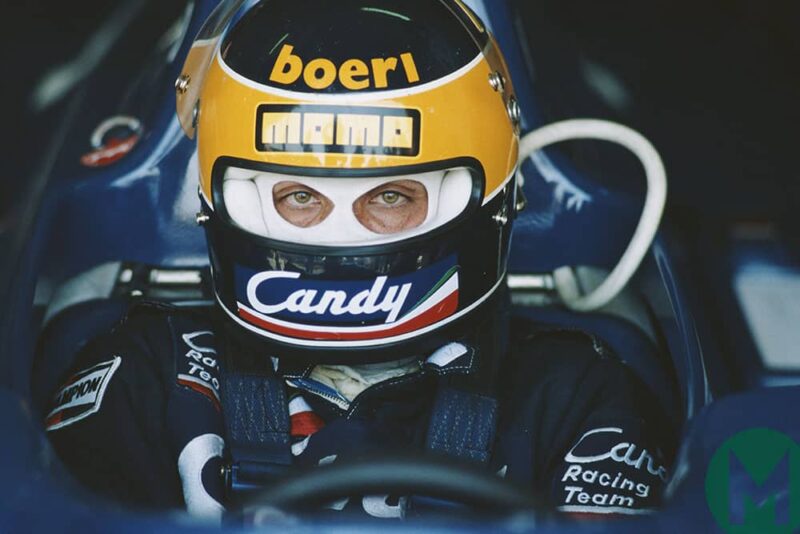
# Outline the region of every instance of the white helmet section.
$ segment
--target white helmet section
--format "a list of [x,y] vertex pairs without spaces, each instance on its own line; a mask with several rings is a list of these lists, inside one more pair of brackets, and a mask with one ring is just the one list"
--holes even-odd
[[[374,245],[399,241],[427,233],[453,220],[467,208],[473,189],[473,180],[470,172],[463,168],[410,175],[365,178],[331,177],[309,177],[263,172],[236,167],[226,169],[223,185],[223,195],[226,209],[232,220],[243,229],[254,234],[277,240],[302,244],[341,246],[353,246]],[[372,231],[359,222],[353,210],[354,203],[362,196],[378,187],[399,180],[412,180],[421,183],[427,191],[427,213],[423,223],[413,229],[391,234],[383,234]],[[332,202],[333,208],[329,215],[319,223],[308,227],[297,226],[286,220],[277,210],[273,196],[273,190],[277,184],[288,181],[297,183],[320,193]]]

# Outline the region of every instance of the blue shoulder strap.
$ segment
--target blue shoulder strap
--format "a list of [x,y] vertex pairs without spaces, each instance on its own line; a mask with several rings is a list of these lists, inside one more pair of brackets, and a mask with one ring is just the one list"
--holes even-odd
[[475,339],[468,343],[464,341],[459,342],[473,352],[477,367],[467,374],[451,374],[439,377],[426,438],[426,449],[432,452],[480,464],[488,464],[496,436],[498,401],[495,395],[500,357],[485,357],[482,352],[492,355],[503,355],[508,348],[507,330],[491,327],[479,328]]
[[495,439],[497,412],[497,399],[461,390],[449,385],[439,384],[431,415],[426,442],[426,450],[441,453],[448,456],[480,463],[487,463],[491,455],[491,449]]
[[[238,502],[253,492],[268,486],[279,476],[285,473],[292,463],[288,401],[283,381],[274,375],[249,374],[230,371],[223,374],[222,401],[227,432],[227,441],[230,459],[226,483],[229,501]],[[489,461],[495,436],[497,413],[497,399],[455,387],[449,381],[441,380],[438,386],[429,424],[426,442],[426,450],[456,458],[483,464]]]
[[[431,414],[426,441],[426,451],[482,465],[488,464],[494,442],[497,417],[497,399],[455,387],[445,380],[440,380]],[[444,510],[457,509],[464,505],[436,498],[412,494],[408,501],[409,510],[415,515],[424,515],[430,513],[440,513]]]
[[283,474],[292,463],[290,444],[290,425],[286,393],[281,380],[275,376],[254,375],[235,372],[223,373],[223,407],[227,431],[227,442],[231,461],[228,473],[227,486],[231,497],[237,500],[247,493],[267,486],[277,476]]

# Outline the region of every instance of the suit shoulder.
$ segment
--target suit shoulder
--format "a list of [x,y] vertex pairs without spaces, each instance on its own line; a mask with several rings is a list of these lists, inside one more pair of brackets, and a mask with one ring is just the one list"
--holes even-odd
[[606,373],[626,373],[626,366],[602,339],[585,331],[570,329],[545,328],[530,322],[521,321],[512,323],[512,365],[518,368],[531,369],[538,376],[556,375],[562,380],[583,378],[590,371],[601,370]]
[[82,414],[95,406],[98,410],[104,397],[120,395],[138,397],[143,395],[143,391],[150,391],[153,397],[154,385],[172,383],[177,372],[178,357],[185,354],[204,354],[214,350],[216,344],[210,319],[201,314],[187,313],[180,309],[157,303],[143,302],[132,305],[114,327],[92,338],[71,355],[67,353],[54,353],[58,358],[46,364],[51,367],[57,366],[61,369],[50,387],[50,416],[56,408],[68,406],[69,410],[61,412],[61,417],[75,421],[66,412],[71,411]]

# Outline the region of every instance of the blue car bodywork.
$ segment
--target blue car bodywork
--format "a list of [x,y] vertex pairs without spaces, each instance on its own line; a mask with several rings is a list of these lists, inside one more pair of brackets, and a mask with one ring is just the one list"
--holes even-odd
[[[44,279],[56,284],[102,263],[121,260],[148,265],[201,269],[207,266],[205,239],[193,220],[197,205],[193,142],[185,137],[175,115],[173,84],[192,39],[217,2],[210,0],[188,2],[170,46],[156,50],[146,73],[128,73],[141,85],[122,103],[108,76],[99,72],[75,94],[58,132],[41,194],[34,197],[28,224],[19,229],[25,245],[17,251],[0,324],[0,424],[6,431],[0,445],[3,478],[0,529],[7,531],[69,530],[182,532],[215,529],[179,515],[156,516],[112,509],[82,494],[51,451],[40,420],[30,408],[32,363],[41,319],[35,296]],[[517,306],[517,312],[543,322],[591,330],[604,337],[652,387],[685,433],[663,509],[654,515],[597,523],[567,523],[554,519],[516,526],[512,523],[392,524],[383,528],[403,530],[512,530],[520,526],[540,532],[632,532],[672,530],[709,531],[716,527],[705,499],[705,471],[712,453],[729,437],[748,428],[769,427],[800,440],[800,419],[790,407],[800,399],[796,388],[758,389],[763,370],[752,355],[750,390],[717,400],[712,396],[713,370],[726,367],[727,361],[704,346],[694,318],[699,312],[690,295],[704,289],[689,287],[675,254],[668,228],[663,228],[631,286],[644,302],[650,334],[644,338],[638,326],[599,313],[580,315],[557,308]],[[639,218],[641,199],[633,193],[611,190],[576,169],[556,150],[547,150],[525,164],[525,193],[530,207],[516,220],[509,271],[514,274],[545,273],[565,264],[610,269],[624,250]],[[516,24],[512,1],[476,0],[468,3],[488,22],[506,55],[522,107],[524,132],[541,125],[534,83]],[[91,169],[79,163],[93,129],[109,116],[134,113],[143,125],[141,138],[133,150],[114,165]],[[297,530],[348,530],[368,527],[354,523],[322,524],[313,522],[296,525]],[[642,360],[644,354],[655,353],[657,362]]]

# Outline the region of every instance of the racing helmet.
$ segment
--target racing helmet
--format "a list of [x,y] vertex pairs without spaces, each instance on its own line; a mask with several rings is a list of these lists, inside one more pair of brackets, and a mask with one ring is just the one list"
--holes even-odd
[[268,355],[324,363],[368,363],[421,355],[479,329],[504,282],[512,220],[515,213],[519,110],[508,70],[496,43],[479,18],[460,0],[265,0],[223,2],[212,14],[191,49],[176,87],[178,114],[186,133],[197,137],[201,208],[198,218],[206,230],[215,297],[233,329],[270,346]]

